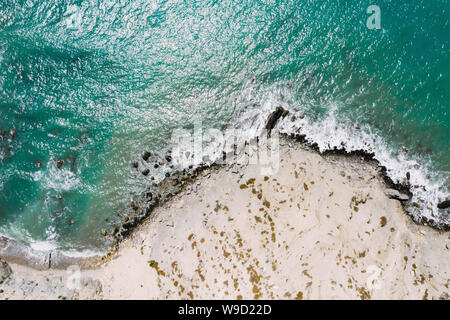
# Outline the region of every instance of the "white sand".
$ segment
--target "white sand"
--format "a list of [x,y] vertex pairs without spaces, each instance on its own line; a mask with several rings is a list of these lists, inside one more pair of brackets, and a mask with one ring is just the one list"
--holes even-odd
[[[236,175],[231,168],[221,168],[203,174],[192,187],[194,191],[187,190],[162,206],[124,242],[112,259],[97,269],[81,271],[83,289],[63,292],[69,298],[140,299],[237,299],[363,299],[429,299],[448,298],[450,279],[450,234],[413,223],[405,213],[397,200],[390,200],[384,193],[385,186],[377,174],[376,167],[355,157],[333,156],[324,157],[297,144],[282,140],[280,169],[277,175],[268,177],[261,175],[258,165],[243,167]],[[0,298],[58,298],[57,290],[47,291],[41,283],[59,276],[64,283],[70,274],[64,271],[37,271],[11,264],[15,277],[36,280],[39,289],[28,291],[20,290],[17,285],[6,286]]]

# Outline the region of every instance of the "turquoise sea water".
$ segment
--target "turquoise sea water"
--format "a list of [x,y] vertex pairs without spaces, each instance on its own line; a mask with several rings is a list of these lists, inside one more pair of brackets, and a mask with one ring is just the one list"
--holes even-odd
[[[446,212],[436,211],[436,203],[448,197],[450,160],[449,138],[450,128],[450,2],[446,0],[413,0],[248,1],[226,0],[221,1],[85,0],[1,0],[0,9],[0,234],[39,248],[56,247],[65,250],[100,250],[107,244],[99,232],[121,219],[117,216],[148,181],[145,177],[134,175],[128,164],[146,151],[159,152],[167,146],[173,129],[190,125],[200,118],[205,127],[221,128],[225,125],[251,126],[246,120],[252,115],[264,116],[279,104],[292,111],[305,115],[302,123],[281,123],[281,130],[288,132],[302,127],[303,132],[322,149],[343,145],[350,149],[364,148],[373,151],[395,180],[400,182],[409,171],[412,183],[419,186],[414,192],[414,200],[421,204],[421,210],[411,206],[411,214],[416,217],[427,216],[446,224],[450,221]],[[367,6],[377,4],[381,10],[381,30],[367,29]],[[63,166],[57,169],[56,160],[64,160]],[[406,153],[401,151],[402,146],[410,150]],[[356,122],[362,129],[354,130]]]

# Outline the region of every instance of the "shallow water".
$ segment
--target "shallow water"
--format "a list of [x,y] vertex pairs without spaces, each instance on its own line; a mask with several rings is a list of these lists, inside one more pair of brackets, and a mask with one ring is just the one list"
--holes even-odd
[[[379,1],[381,12],[381,30],[369,30],[366,26],[367,8],[373,1],[142,1],[3,0],[0,6],[0,188],[0,233],[41,249],[83,250],[104,248],[107,243],[99,233],[121,219],[118,215],[128,204],[133,194],[138,193],[150,182],[144,177],[134,175],[128,164],[147,150],[158,153],[167,147],[173,128],[189,128],[200,118],[204,127],[221,128],[226,125],[248,128],[254,115],[260,115],[260,121],[279,104],[306,117],[300,121],[280,123],[281,130],[292,133],[301,123],[303,132],[323,150],[337,146],[373,151],[395,180],[402,181],[409,170],[412,183],[419,185],[413,200],[421,203],[421,209],[411,207],[412,214],[449,222],[449,217],[435,210],[436,203],[449,195],[450,70],[449,39],[449,1]],[[64,160],[63,166],[57,169],[56,160]],[[403,146],[410,150],[406,153],[400,151]]]

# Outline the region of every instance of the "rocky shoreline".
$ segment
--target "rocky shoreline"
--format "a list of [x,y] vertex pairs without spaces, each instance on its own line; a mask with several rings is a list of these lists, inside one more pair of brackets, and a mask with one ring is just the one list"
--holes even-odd
[[[377,163],[358,154],[344,155],[337,153],[320,154],[288,137],[281,137],[281,168],[277,175],[270,177],[259,174],[258,166],[246,165],[217,165],[189,171],[190,180],[174,182],[179,176],[165,177],[163,188],[167,193],[151,201],[144,194],[141,201],[135,201],[138,215],[140,206],[155,203],[148,217],[126,229],[121,227],[116,234],[116,245],[109,254],[86,269],[80,268],[80,286],[74,289],[69,286],[73,272],[68,269],[53,267],[47,270],[37,270],[14,263],[2,263],[0,299],[201,299],[205,298],[290,299],[319,299],[323,298],[374,299],[399,298],[448,299],[450,240],[449,232],[414,223],[404,212],[401,199],[393,200],[406,195],[388,186],[380,174],[382,170]],[[385,287],[379,289],[368,286],[368,278],[374,270],[379,270]]]
[[[5,259],[0,261],[0,298],[53,299],[91,299],[116,298],[117,279],[105,279],[105,275],[121,271],[124,263],[129,268],[136,267],[121,259],[122,255],[131,254],[138,262],[141,257],[136,257],[136,238],[144,237],[148,241],[152,241],[148,236],[148,231],[143,231],[148,225],[154,223],[155,218],[172,211],[187,199],[198,197],[203,194],[195,203],[202,206],[207,198],[214,197],[215,191],[210,194],[206,185],[217,176],[221,176],[223,180],[236,178],[241,181],[252,170],[250,165],[237,163],[227,164],[201,164],[172,172],[166,172],[165,177],[158,183],[154,182],[146,191],[134,198],[126,211],[121,214],[122,222],[110,230],[101,233],[113,243],[110,251],[103,256],[96,256],[84,258],[68,256],[60,252],[34,252],[28,248],[5,238],[0,238],[0,255]],[[450,247],[448,232],[449,226],[425,219],[413,222],[411,218],[406,216],[406,205],[411,199],[411,186],[407,183],[394,183],[386,173],[386,169],[372,155],[362,151],[347,152],[341,148],[320,153],[317,145],[308,143],[303,135],[289,135],[281,134],[280,143],[283,149],[281,163],[297,152],[303,157],[316,159],[320,162],[330,162],[325,168],[342,167],[355,172],[347,176],[341,171],[342,178],[337,176],[338,180],[348,179],[357,185],[359,179],[367,180],[367,185],[376,185],[376,181],[380,181],[378,200],[372,205],[378,211],[380,205],[385,206],[392,200],[401,210],[392,207],[398,226],[390,230],[394,233],[397,227],[407,230],[432,227],[429,231],[446,244],[443,252],[441,248],[434,254],[438,256],[444,254],[443,258],[435,258],[437,265],[444,263]],[[69,276],[67,270],[74,266],[82,270],[83,289],[69,289],[67,283]],[[267,118],[266,129],[270,131],[276,127],[277,121],[287,115],[287,111],[280,107]],[[165,164],[146,151],[141,157],[147,164],[156,166],[167,165],[171,162],[171,149],[165,155]],[[360,205],[366,203],[367,198],[358,199],[353,195],[350,206],[352,211],[357,212]],[[150,174],[137,162],[132,162],[130,168],[145,176]],[[239,186],[241,190],[253,187],[253,191],[260,196],[253,186],[254,177]],[[156,261],[149,266],[157,271],[157,275],[167,274]],[[128,298],[130,293],[121,286],[119,298]],[[272,210],[268,201],[261,208],[268,214]],[[370,298],[370,294],[364,290],[355,297]],[[246,150],[235,150],[234,154],[224,154],[224,158],[228,156],[237,156]],[[314,178],[319,180],[317,167],[310,163],[311,169],[316,171]],[[199,297],[208,298],[211,292],[206,289]],[[442,278],[444,288],[448,288],[450,279]],[[272,185],[276,190],[280,184],[274,177]],[[310,187],[305,182],[301,192],[308,192]],[[334,184],[330,197],[338,190],[339,186]],[[382,215],[381,226],[386,225],[388,220]],[[171,222],[157,228],[172,226],[177,222]],[[449,299],[445,290],[439,298]],[[178,292],[181,298],[191,298],[191,294],[185,297],[183,292]],[[323,196],[318,196],[314,201],[320,202],[324,200]],[[177,241],[176,246],[184,247],[186,243]],[[336,173],[327,177],[332,181],[336,178]],[[161,234],[154,233],[152,237],[162,237],[165,231]],[[450,273],[448,266],[443,269],[444,274]],[[223,210],[223,205],[217,205],[218,211]],[[224,224],[240,217],[238,216],[222,223]],[[423,297],[428,298],[429,287]],[[141,267],[144,274],[148,272],[145,267]],[[263,182],[269,181],[269,177],[264,177]],[[186,214],[194,214],[191,208]],[[429,245],[426,250],[434,251]],[[418,282],[425,285],[425,279]],[[408,287],[410,294],[415,291]],[[292,191],[299,186],[291,186]],[[252,298],[260,298],[259,293]],[[419,230],[422,235],[428,232]],[[340,222],[348,224],[350,220]],[[378,241],[382,243],[384,235]],[[413,280],[415,287],[418,280]],[[272,234],[273,240],[278,236]],[[143,254],[142,247],[138,250]],[[170,292],[167,297],[173,297]],[[158,221],[165,221],[164,217]],[[446,207],[444,202],[441,207]]]
[[[202,174],[202,172],[211,168],[218,168],[222,166],[216,163],[207,165],[202,162],[198,166],[176,171],[172,174],[166,173],[166,177],[159,183],[154,183],[152,187],[146,191],[136,200],[131,202],[128,210],[121,225],[116,226],[112,232],[108,233],[104,231],[104,236],[111,235],[114,239],[114,245],[116,246],[140,224],[145,219],[150,216],[153,210],[160,204],[170,200],[173,196],[178,194],[187,186],[194,182],[196,178]],[[292,140],[311,149],[324,156],[335,155],[347,157],[359,157],[379,168],[379,175],[383,180],[387,187],[386,192],[389,198],[399,200],[406,211],[405,204],[411,199],[413,187],[409,183],[407,178],[405,183],[396,183],[388,176],[386,167],[381,165],[375,158],[375,154],[360,150],[348,152],[344,148],[329,150],[321,153],[316,143],[309,143],[304,135],[292,134],[281,134],[283,138]],[[279,105],[267,118],[265,128],[269,132],[275,128],[279,120],[285,118],[290,112]],[[437,229],[446,231],[450,230],[450,224],[444,224],[434,220],[422,217],[414,221],[418,223],[424,224]],[[439,209],[446,209],[450,207],[450,199],[437,204]],[[143,152],[142,159],[146,162],[150,160],[151,153]],[[153,159],[155,168],[165,164],[158,159]],[[165,156],[167,163],[171,162],[171,151],[170,148]],[[130,164],[132,168],[139,170],[139,165],[137,161]],[[224,159],[231,156],[237,157],[241,151],[236,150],[234,155],[224,155]],[[146,176],[150,173],[145,168],[142,174]],[[419,204],[413,203],[417,208]]]
[[[58,251],[45,252],[35,251],[10,239],[0,237],[0,255],[9,261],[42,270],[53,268],[62,269],[74,264],[80,265],[84,269],[100,264],[111,257],[115,253],[121,242],[125,239],[144,221],[151,216],[152,212],[159,206],[189,188],[195,193],[196,180],[209,171],[218,169],[226,165],[214,163],[206,164],[202,162],[195,166],[165,173],[165,177],[158,183],[154,182],[142,194],[135,196],[126,210],[119,214],[122,219],[121,223],[117,224],[110,230],[103,230],[101,234],[112,242],[111,249],[105,256],[73,257]],[[281,134],[282,138],[307,147],[325,157],[332,155],[352,158],[357,157],[378,168],[379,175],[386,185],[385,193],[390,198],[400,201],[406,213],[406,205],[411,199],[413,186],[408,183],[408,179],[405,179],[405,183],[396,183],[388,176],[386,167],[381,165],[373,153],[369,153],[363,150],[347,152],[344,148],[327,150],[321,153],[316,143],[309,143],[304,135],[294,134]],[[131,168],[145,176],[149,175],[149,165],[155,168],[166,165],[172,167],[172,150],[168,148],[163,158],[155,157],[147,151],[140,156],[146,165],[143,169],[138,160],[130,164]],[[268,132],[276,128],[277,123],[288,115],[289,111],[279,106],[267,118],[265,128]],[[450,224],[443,224],[431,219],[421,217],[413,221],[436,229],[446,231],[450,230]],[[223,161],[228,157],[237,157],[246,150],[238,150],[236,145],[235,154],[224,154]],[[450,207],[450,199],[438,204],[439,209],[444,210]],[[152,175],[149,180],[156,181]],[[413,203],[417,208],[420,204]]]

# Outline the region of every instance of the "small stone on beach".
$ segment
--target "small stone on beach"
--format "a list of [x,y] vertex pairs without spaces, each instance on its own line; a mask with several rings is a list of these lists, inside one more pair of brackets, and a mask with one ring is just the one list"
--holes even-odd
[[146,151],[142,156],[142,159],[145,161],[147,161],[151,155],[151,153]]

